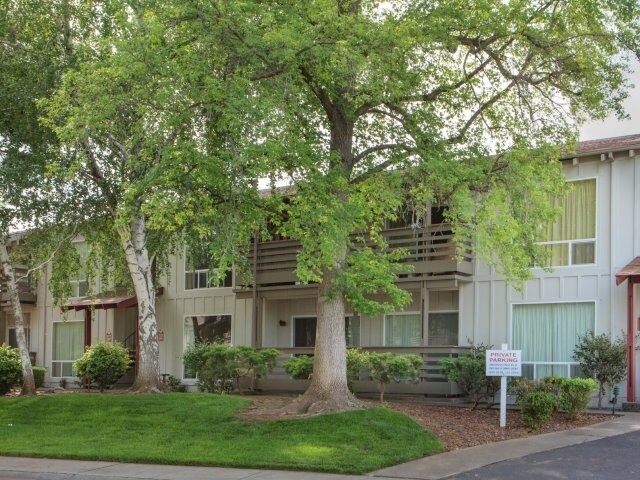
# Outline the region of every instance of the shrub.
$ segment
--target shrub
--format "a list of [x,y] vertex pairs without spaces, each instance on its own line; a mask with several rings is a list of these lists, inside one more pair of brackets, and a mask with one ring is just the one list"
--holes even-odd
[[33,366],[32,369],[36,388],[39,388],[43,386],[45,377],[45,367]]
[[185,385],[183,385],[181,379],[178,378],[170,374],[167,378],[166,383],[170,391],[175,392],[185,392],[186,390]]
[[125,347],[118,343],[113,343],[101,342],[88,347],[81,358],[74,362],[73,367],[78,376],[87,378],[89,382],[97,384],[101,392],[107,387],[113,384],[128,370],[130,363],[129,352]]
[[353,393],[355,393],[355,382],[359,377],[360,369],[367,368],[369,360],[369,353],[358,348],[349,348],[347,351],[346,367],[347,365],[347,382],[349,390]]
[[525,395],[520,402],[522,423],[530,429],[536,429],[548,422],[556,409],[557,403],[557,397],[552,393],[544,391],[532,391]]
[[470,351],[456,358],[445,359],[439,360],[443,368],[442,370],[447,379],[456,383],[462,391],[473,403],[474,410],[480,402],[485,398],[489,400],[487,407],[489,408],[493,405],[493,400],[500,387],[500,382],[498,377],[488,377],[485,375],[486,369],[486,350],[491,347],[482,344],[472,346]]
[[230,346],[222,343],[215,343],[208,345],[203,355],[203,362],[197,371],[198,375],[198,385],[205,391],[212,393],[223,393],[232,391],[233,385],[234,371],[236,367],[235,358],[236,354]]
[[[346,352],[347,383],[349,390],[353,393],[355,389],[355,380],[358,378],[360,370],[368,367],[368,361],[369,353],[358,348],[349,348]],[[297,380],[303,380],[311,378],[313,372],[314,360],[314,356],[304,355],[288,358],[284,365],[285,372]]]
[[508,392],[516,397],[516,402],[520,403],[523,398],[528,394],[534,392],[546,392],[552,394],[557,400],[559,397],[559,384],[554,380],[560,380],[549,376],[539,380],[534,380],[523,377],[511,380],[508,388]]
[[255,391],[255,381],[257,377],[265,375],[273,370],[276,364],[277,358],[280,354],[280,351],[274,348],[270,348],[258,350],[254,348],[246,346],[239,346],[234,348],[236,349],[236,360],[237,364],[235,372],[238,390],[240,389],[239,378],[243,376],[248,376],[251,381],[250,389]]
[[577,378],[560,378],[555,380],[558,382],[560,397],[560,406],[562,410],[566,411],[571,419],[575,420],[585,411],[593,393],[597,390],[598,386],[597,382],[593,379]]
[[20,357],[18,350],[3,344],[0,347],[0,395],[4,395],[10,390],[11,386],[19,381],[22,371],[22,367]]
[[193,375],[197,374],[198,382],[201,390],[213,393],[222,393],[232,391],[235,379],[236,386],[239,390],[239,377],[250,376],[253,389],[256,376],[265,374],[273,368],[280,353],[276,348],[257,350],[251,347],[243,346],[236,347],[222,343],[212,343],[200,342],[189,346],[185,351],[183,357],[186,371]]
[[613,341],[609,335],[603,334],[596,336],[592,330],[585,335],[580,337],[574,351],[573,358],[579,362],[585,376],[595,379],[599,383],[598,396],[598,408],[602,408],[602,397],[604,396],[606,386],[612,387],[616,383],[620,382],[626,377],[627,359],[627,352],[626,343],[623,338],[618,338]]
[[386,353],[369,353],[367,363],[371,377],[376,381],[380,394],[380,402],[383,404],[386,385],[392,381],[398,382],[405,381],[418,382],[420,377],[420,371],[423,364],[423,360],[420,356],[411,354],[407,355],[398,355],[388,352]]
[[314,360],[313,356],[305,355],[300,355],[298,356],[292,357],[286,360],[284,364],[285,372],[293,378],[297,380],[305,380],[310,378],[313,372]]

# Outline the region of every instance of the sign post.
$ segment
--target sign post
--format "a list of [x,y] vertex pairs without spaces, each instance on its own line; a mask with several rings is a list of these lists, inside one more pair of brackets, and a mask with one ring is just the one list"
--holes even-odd
[[500,427],[506,427],[506,405],[507,383],[507,377],[521,377],[521,350],[507,350],[507,344],[502,344],[502,350],[486,350],[486,376],[501,376],[500,401]]

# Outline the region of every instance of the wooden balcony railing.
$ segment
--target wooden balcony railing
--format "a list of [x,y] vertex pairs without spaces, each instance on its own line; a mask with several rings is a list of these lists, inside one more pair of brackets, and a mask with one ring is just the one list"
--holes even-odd
[[[457,246],[453,241],[453,235],[448,225],[435,225],[419,228],[401,228],[385,230],[383,234],[390,250],[402,248],[406,250],[406,254],[401,262],[413,266],[410,273],[401,275],[401,279],[408,278],[415,280],[436,275],[455,274],[466,276],[472,275],[472,254],[469,246],[465,246],[461,251],[457,251]],[[273,240],[258,243],[255,256],[252,260],[254,264],[255,283],[258,287],[284,285],[295,285],[298,281],[295,272],[297,254],[301,245],[295,240]]]
[[[424,358],[419,383],[391,383],[387,391],[392,393],[443,396],[455,396],[461,393],[456,384],[448,381],[442,374],[442,368],[438,361],[444,358],[455,358],[468,351],[470,347],[421,347],[362,347],[362,350],[373,352],[390,352],[398,354],[415,354]],[[308,385],[309,381],[294,380],[285,373],[283,365],[287,358],[296,355],[313,355],[314,348],[278,348],[282,353],[274,370],[259,381],[258,388],[264,391],[303,391]],[[356,393],[363,394],[373,394],[377,392],[377,386],[364,368],[355,382]]]
[[[21,303],[34,304],[36,303],[36,297],[33,291],[30,279],[28,278],[23,278],[18,281],[18,289]],[[0,306],[10,305],[10,301],[5,278],[0,275]],[[26,267],[16,267],[14,270],[14,274],[16,278],[23,277],[27,272]]]

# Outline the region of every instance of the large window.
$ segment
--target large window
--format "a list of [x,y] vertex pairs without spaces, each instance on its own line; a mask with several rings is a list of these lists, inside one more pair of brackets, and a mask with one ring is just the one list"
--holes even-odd
[[591,302],[579,303],[527,304],[513,305],[513,349],[522,350],[523,375],[532,378],[540,378],[551,375],[563,377],[579,375],[578,364],[572,360],[572,356],[578,338],[594,328],[595,322],[595,304]]
[[420,313],[403,313],[399,314],[385,315],[385,346],[420,346],[422,335],[422,321]]
[[[315,346],[316,331],[317,321],[316,317],[293,317],[293,323],[294,327],[293,334],[293,346],[297,348],[311,347]],[[345,338],[347,347],[354,347],[360,345],[360,317],[356,315],[345,316]]]
[[[184,346],[186,347],[195,343],[205,342],[210,343],[220,342],[230,344],[231,342],[231,333],[232,319],[231,315],[215,315],[213,316],[190,316],[185,318],[184,323]],[[194,374],[185,370],[184,374],[184,378],[195,378]]]
[[561,210],[561,214],[555,222],[548,226],[544,244],[550,253],[549,266],[565,266],[591,264],[595,264],[596,226],[596,179],[590,179],[570,182],[571,190],[565,198],[555,200],[553,204]]
[[70,321],[65,322],[54,322],[53,328],[52,377],[58,377],[73,376],[74,374],[72,366],[73,362],[82,356],[83,352],[84,338],[84,322]]
[[218,287],[232,287],[232,273],[229,269],[222,278],[217,278],[217,270],[215,267],[215,262],[206,244],[195,247],[188,247],[185,256],[185,290]]

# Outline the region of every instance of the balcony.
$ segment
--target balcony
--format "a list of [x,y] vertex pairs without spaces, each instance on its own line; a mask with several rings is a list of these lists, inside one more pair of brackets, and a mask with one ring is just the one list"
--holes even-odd
[[[29,278],[25,278],[21,279],[20,278],[26,275],[27,271],[26,267],[17,266],[14,270],[15,279],[19,279],[18,283],[18,287],[20,302],[24,304],[36,304],[36,297]],[[3,276],[0,276],[1,287],[0,290],[0,306],[8,306],[11,304],[7,287],[6,282]]]
[[[464,246],[461,252],[457,252],[450,227],[444,224],[415,228],[408,227],[385,230],[383,234],[390,250],[402,248],[407,251],[401,263],[412,266],[410,273],[399,274],[398,283],[428,279],[436,277],[448,276],[470,277],[473,273],[472,254],[469,246]],[[300,283],[295,274],[296,260],[300,245],[296,240],[274,240],[258,243],[253,258],[249,261],[253,268],[257,289],[279,287],[294,286]]]

